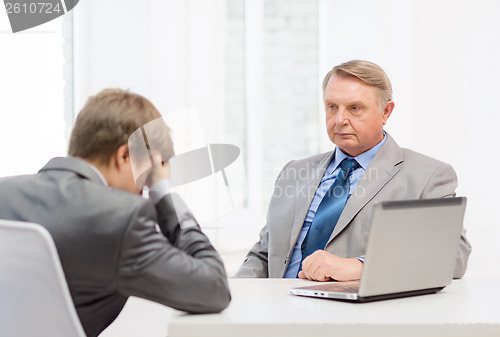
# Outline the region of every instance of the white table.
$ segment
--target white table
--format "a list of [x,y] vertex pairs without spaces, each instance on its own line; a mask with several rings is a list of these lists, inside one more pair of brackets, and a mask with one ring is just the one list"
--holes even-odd
[[279,336],[293,337],[326,336],[330,337],[385,336],[500,336],[500,279],[470,279],[456,280],[442,291],[436,294],[366,303],[349,303],[337,301],[294,296],[287,291],[292,287],[317,284],[309,281],[294,279],[229,279],[233,299],[229,307],[219,314],[191,315],[176,311],[169,322],[169,337],[188,337],[204,336],[225,337],[254,336],[264,337]]

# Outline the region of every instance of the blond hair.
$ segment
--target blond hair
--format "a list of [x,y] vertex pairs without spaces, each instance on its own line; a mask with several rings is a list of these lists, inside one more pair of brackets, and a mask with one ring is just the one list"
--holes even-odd
[[[71,134],[68,150],[68,155],[96,161],[101,164],[107,165],[111,157],[122,145],[127,144],[129,138],[132,133],[149,122],[161,117],[160,113],[150,101],[143,96],[120,89],[105,89],[95,95],[90,97],[78,115]],[[169,127],[166,125],[157,136],[149,141],[159,143],[155,148],[162,148],[163,159],[168,160],[174,153]]]
[[379,95],[381,106],[391,100],[393,95],[391,83],[387,75],[382,68],[372,62],[361,60],[352,60],[336,66],[326,74],[322,84],[323,96],[324,97],[327,85],[330,78],[334,75],[343,76],[343,77],[352,76],[371,86],[375,87]]

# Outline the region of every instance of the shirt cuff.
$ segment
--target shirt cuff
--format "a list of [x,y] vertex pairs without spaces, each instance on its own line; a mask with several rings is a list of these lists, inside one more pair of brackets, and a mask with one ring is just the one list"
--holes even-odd
[[153,184],[149,189],[149,198],[154,202],[152,203],[156,204],[165,196],[170,193],[170,180],[166,179],[163,179]]
[[363,263],[365,262],[365,258],[362,256],[357,257],[355,258],[357,259]]

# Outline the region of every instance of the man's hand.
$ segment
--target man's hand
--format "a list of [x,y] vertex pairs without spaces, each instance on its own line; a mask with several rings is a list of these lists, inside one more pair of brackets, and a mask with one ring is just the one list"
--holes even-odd
[[148,179],[148,187],[150,187],[155,183],[161,180],[168,179],[170,179],[170,163],[168,162],[164,162],[163,163],[161,154],[157,153],[153,154],[152,158],[154,163],[153,167],[151,168],[150,179]]
[[304,259],[302,265],[302,271],[298,273],[299,278],[317,281],[328,281],[332,280],[343,281],[359,280],[360,279],[363,266],[362,262],[356,258],[342,258],[322,250],[318,250]]

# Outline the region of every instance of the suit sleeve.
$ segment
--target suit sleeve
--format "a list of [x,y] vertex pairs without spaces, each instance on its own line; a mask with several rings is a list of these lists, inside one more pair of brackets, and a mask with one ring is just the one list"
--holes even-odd
[[[268,278],[269,276],[268,262],[269,248],[269,229],[270,225],[269,220],[269,211],[268,214],[268,219],[266,224],[260,232],[259,236],[259,240],[249,251],[242,265],[234,277],[249,278]],[[275,189],[273,196],[282,194],[276,192],[279,180],[283,178],[283,173],[293,161],[291,161],[285,165],[278,175],[275,184]],[[272,206],[272,200],[271,202],[270,209]]]
[[[447,164],[443,164],[436,167],[429,181],[422,194],[422,198],[431,198],[454,197],[456,196],[455,190],[458,184],[458,178],[453,168]],[[464,276],[468,263],[468,259],[472,249],[470,244],[466,237],[466,231],[463,227],[459,245],[455,269],[454,278],[461,278]]]
[[234,277],[249,278],[268,278],[268,227],[267,225],[260,231],[260,240],[251,248],[246,257],[242,265]]
[[[228,306],[230,299],[230,295],[225,270],[220,257],[207,238],[201,231],[196,221],[182,200],[176,195],[169,194],[161,199],[155,208],[150,202],[146,202],[134,215],[124,236],[119,271],[119,288],[121,293],[127,296],[135,296],[145,298],[177,309],[194,313],[204,313],[219,312]],[[157,231],[157,224],[161,230],[162,234]]]

